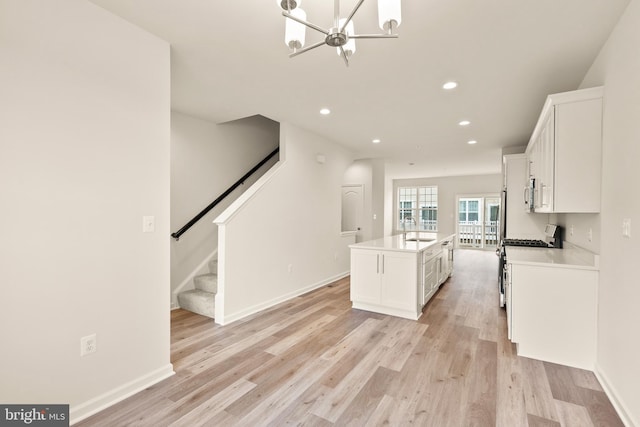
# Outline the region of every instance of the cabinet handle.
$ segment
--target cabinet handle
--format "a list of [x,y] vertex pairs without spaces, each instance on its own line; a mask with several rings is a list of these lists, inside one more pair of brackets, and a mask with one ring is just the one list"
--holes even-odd
[[382,258],[382,274],[384,274],[385,261],[384,256],[385,256],[383,253]]
[[380,264],[379,262],[380,256],[381,255],[377,254],[377,266],[376,273],[379,274],[380,272]]

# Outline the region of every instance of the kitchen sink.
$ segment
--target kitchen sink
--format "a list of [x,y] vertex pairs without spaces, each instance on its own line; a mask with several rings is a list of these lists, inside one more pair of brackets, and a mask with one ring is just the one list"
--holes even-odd
[[405,241],[412,242],[431,242],[435,240],[436,239],[430,238],[418,238],[412,237],[414,238],[409,238],[405,239]]

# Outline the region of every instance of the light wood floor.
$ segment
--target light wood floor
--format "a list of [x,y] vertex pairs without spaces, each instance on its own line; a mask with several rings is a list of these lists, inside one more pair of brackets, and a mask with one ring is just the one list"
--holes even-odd
[[497,304],[497,258],[493,252],[457,250],[454,273],[427,306],[418,322],[350,309],[348,278],[227,326],[217,326],[209,319],[181,310],[172,311],[172,360],[176,375],[82,422],[77,426],[273,426],[296,425],[323,426],[531,426],[623,426],[593,373],[516,356],[514,347],[506,338],[506,314]]

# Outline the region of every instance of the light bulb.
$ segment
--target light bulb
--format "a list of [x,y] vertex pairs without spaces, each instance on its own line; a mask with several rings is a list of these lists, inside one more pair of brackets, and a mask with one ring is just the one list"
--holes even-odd
[[276,0],[276,2],[280,8],[281,7],[284,11],[292,10],[301,5],[302,0]]
[[[342,46],[343,50],[344,50],[347,57],[350,57],[356,50],[356,46],[355,39],[349,38],[346,44]],[[355,33],[353,20],[351,20],[345,29],[345,33],[349,36],[353,35]],[[339,19],[339,30],[344,24],[346,18]],[[336,48],[338,56],[341,56],[341,52],[340,47]]]
[[390,33],[401,24],[401,0],[378,0],[378,13],[379,25],[381,29]]
[[[292,49],[299,49],[303,47],[305,43],[306,26],[287,17],[285,28],[285,44]],[[301,20],[306,20],[306,13],[299,7],[290,11],[290,14]]]

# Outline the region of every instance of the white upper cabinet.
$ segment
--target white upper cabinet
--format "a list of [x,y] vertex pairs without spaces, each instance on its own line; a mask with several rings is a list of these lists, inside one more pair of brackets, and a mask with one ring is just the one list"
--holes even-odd
[[548,96],[527,148],[527,154],[529,161],[529,175],[535,179],[534,211],[549,213],[594,213],[600,211],[601,189],[602,123],[602,103],[603,87],[597,87]]

